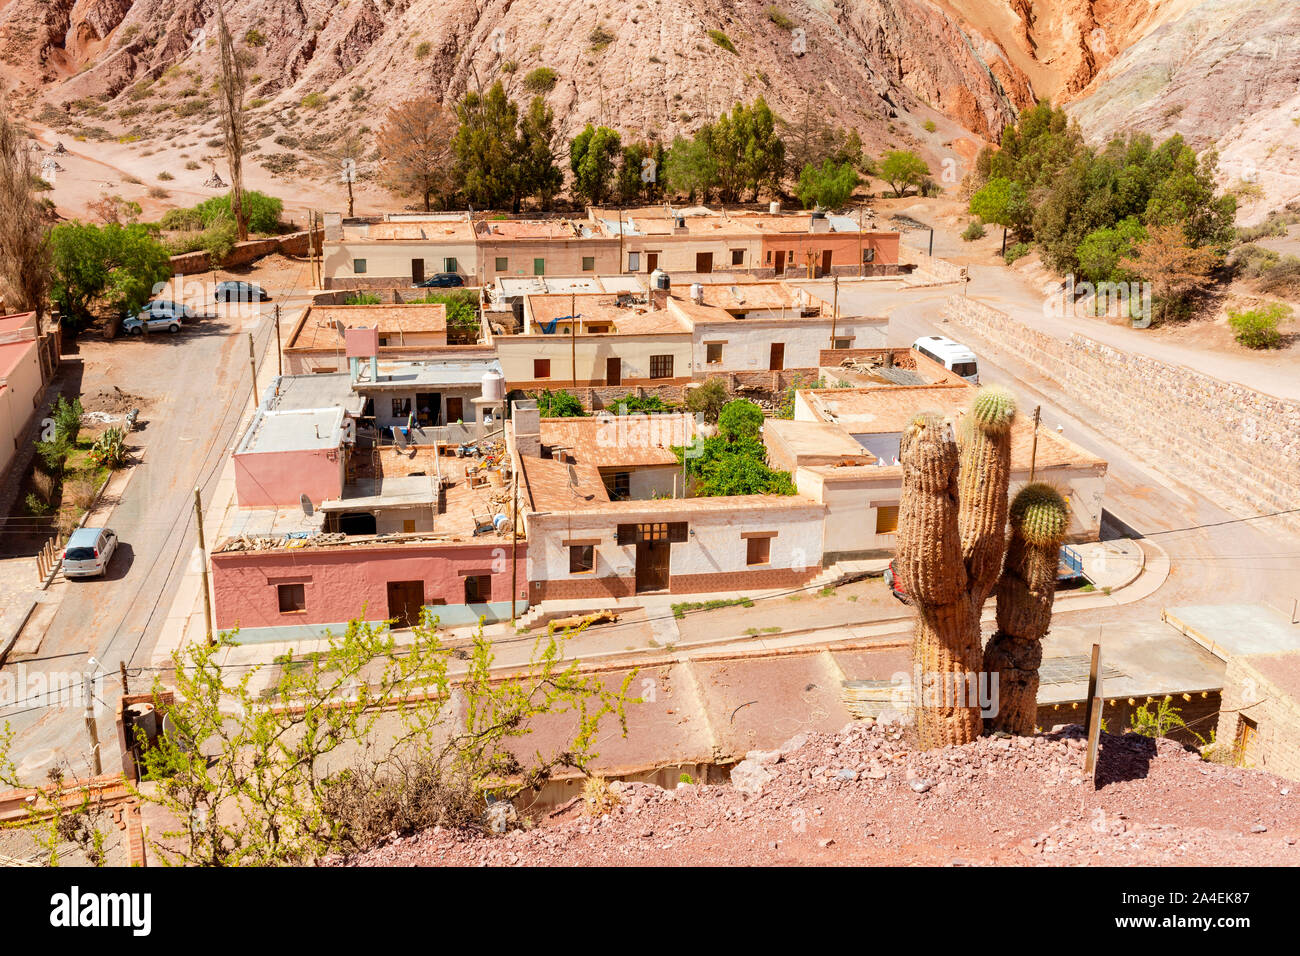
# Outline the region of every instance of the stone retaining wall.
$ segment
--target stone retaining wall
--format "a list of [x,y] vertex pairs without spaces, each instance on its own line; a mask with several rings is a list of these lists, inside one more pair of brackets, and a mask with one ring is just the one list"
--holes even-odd
[[[1278,512],[1300,507],[1300,404],[1141,355],[1128,353],[1076,333],[1066,340],[1053,337],[973,299],[955,295],[944,305],[943,316],[1000,349],[1011,352],[1060,384],[1088,415],[1105,423],[1109,433],[1123,436],[1139,450],[1158,459],[1166,472],[1196,481],[1226,509],[1242,516]],[[1279,517],[1286,526],[1300,532],[1300,514]]]

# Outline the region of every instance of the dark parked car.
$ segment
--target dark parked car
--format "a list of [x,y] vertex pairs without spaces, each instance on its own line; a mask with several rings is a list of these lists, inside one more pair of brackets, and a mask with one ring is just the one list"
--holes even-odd
[[253,283],[234,281],[225,281],[217,284],[215,292],[215,302],[238,302],[245,303],[266,301],[271,298],[261,287]]
[[465,284],[463,277],[455,273],[438,273],[420,283],[415,286],[417,288],[448,288],[463,287]]

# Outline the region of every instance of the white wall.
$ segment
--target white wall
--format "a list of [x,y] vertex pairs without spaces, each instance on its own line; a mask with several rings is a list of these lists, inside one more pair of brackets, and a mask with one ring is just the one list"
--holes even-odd
[[[784,343],[783,368],[815,368],[820,366],[820,351],[831,347],[831,318],[782,321],[778,319],[746,319],[714,324],[696,323],[693,335],[693,371],[698,374],[768,370],[770,364],[771,344]],[[841,320],[835,323],[835,339],[851,338],[851,348],[884,348],[886,321],[859,318]],[[722,364],[706,364],[707,342],[723,342]]]

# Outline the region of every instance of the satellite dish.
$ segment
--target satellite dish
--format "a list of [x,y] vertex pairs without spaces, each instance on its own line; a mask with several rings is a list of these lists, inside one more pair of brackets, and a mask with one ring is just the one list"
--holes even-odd
[[571,464],[567,465],[568,478],[570,487],[577,489],[579,482],[575,467]]
[[399,428],[394,428],[393,432],[395,445],[399,451],[405,451],[407,447],[408,443],[406,436]]
[[312,502],[308,495],[303,492],[300,496],[300,503],[305,517],[311,517],[314,513],[314,507]]
[[339,319],[333,320],[333,325],[340,338],[344,338],[345,336],[346,328],[343,322]]

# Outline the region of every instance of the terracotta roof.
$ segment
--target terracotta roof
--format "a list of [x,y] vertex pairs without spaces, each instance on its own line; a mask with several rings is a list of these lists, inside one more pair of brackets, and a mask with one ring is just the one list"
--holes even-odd
[[672,515],[686,521],[693,514],[712,512],[733,511],[739,513],[762,509],[793,510],[809,508],[825,512],[825,505],[811,498],[800,495],[743,495],[678,499],[622,500],[584,503],[581,507],[570,506],[561,507],[559,502],[550,510],[557,513],[601,510],[615,520],[632,521],[642,514],[657,520],[669,520]]
[[[534,324],[572,315],[575,309],[582,317],[584,325],[594,321],[612,323],[611,334],[637,334],[690,333],[690,327],[681,317],[668,310],[649,310],[647,306],[637,306],[630,308],[618,308],[616,295],[607,293],[569,295],[528,295],[528,302]],[[538,329],[532,334],[543,334]]]
[[[598,234],[597,227],[594,223],[577,223],[568,219],[549,219],[545,220],[504,220],[482,221],[476,223],[475,227],[478,237],[486,239],[496,238],[503,239],[574,239],[589,238]],[[590,235],[584,236],[583,229],[589,230]]]
[[399,305],[363,305],[313,306],[305,314],[301,325],[285,348],[332,349],[341,348],[343,344],[333,326],[334,321],[341,321],[346,328],[378,327],[381,335],[446,333],[446,306],[441,303]]
[[369,226],[366,238],[384,240],[420,240],[462,243],[474,243],[475,233],[471,224],[462,220],[427,220],[425,221],[399,221],[374,223]]
[[608,414],[601,417],[543,419],[540,428],[542,445],[551,447],[554,457],[561,458],[561,448],[581,464],[604,468],[668,465],[677,465],[677,459],[670,447],[684,445],[695,432],[694,418],[688,414],[636,415],[622,416]]
[[590,464],[569,464],[556,460],[521,456],[528,493],[533,511],[564,511],[581,510],[610,505],[610,500],[599,471]]

